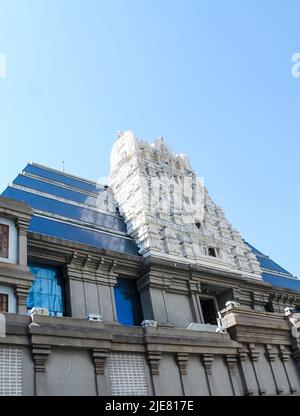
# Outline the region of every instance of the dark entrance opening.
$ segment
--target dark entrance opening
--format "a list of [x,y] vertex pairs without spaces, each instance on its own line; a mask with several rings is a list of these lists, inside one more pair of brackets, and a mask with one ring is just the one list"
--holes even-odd
[[215,325],[217,325],[215,303],[213,299],[207,299],[204,298],[200,299],[201,306],[204,322],[205,323]]

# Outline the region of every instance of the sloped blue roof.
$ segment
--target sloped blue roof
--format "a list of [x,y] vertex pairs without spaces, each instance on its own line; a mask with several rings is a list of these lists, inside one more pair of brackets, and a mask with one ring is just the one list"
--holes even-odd
[[138,249],[133,239],[127,235],[125,220],[119,215],[111,190],[106,187],[91,181],[35,164],[28,164],[12,183],[7,187],[2,196],[25,202],[34,209],[34,214],[29,227],[29,231],[45,235],[72,241],[131,255],[138,255]]
[[273,286],[277,286],[293,290],[300,291],[300,279],[282,277],[263,272],[262,274],[263,280],[273,285]]
[[256,256],[257,260],[259,261],[262,272],[262,276],[263,280],[275,286],[281,287],[293,290],[300,291],[300,280],[298,279],[289,272],[274,261],[268,256],[263,253],[248,243],[245,243],[250,247],[252,251]]
[[[34,214],[29,227],[29,231],[45,235],[85,244],[95,247],[132,255],[138,255],[137,245],[132,238],[128,236],[124,219],[120,216],[115,203],[112,191],[106,186],[99,185],[95,182],[39,165],[30,163],[3,192],[2,196],[25,202],[34,209]],[[267,256],[248,243],[246,243],[257,257],[261,267],[263,280],[275,286],[300,291],[300,280],[296,278],[290,273]]]

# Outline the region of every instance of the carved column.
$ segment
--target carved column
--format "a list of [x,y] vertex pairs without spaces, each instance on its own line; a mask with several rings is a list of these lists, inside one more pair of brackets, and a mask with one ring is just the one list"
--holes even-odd
[[[199,295],[201,292],[201,283],[198,281],[189,281],[189,286],[191,299],[191,303],[195,322],[203,322],[203,318],[201,315],[202,312],[199,300]],[[190,276],[192,280],[192,269],[190,266]]]
[[181,382],[183,393],[184,396],[188,396],[191,395],[190,388],[187,375],[187,369],[189,357],[189,354],[185,353],[177,353],[176,356],[176,360],[179,370]]
[[254,395],[254,389],[250,381],[249,368],[248,353],[246,349],[242,348],[243,349],[239,349],[238,356],[238,362],[239,366],[245,395],[250,396]]
[[210,396],[214,396],[218,395],[218,393],[216,387],[215,382],[212,371],[212,366],[214,359],[214,358],[213,354],[206,353],[201,355],[201,360],[205,370],[207,381]]
[[18,261],[19,265],[28,267],[27,266],[27,232],[29,224],[29,219],[21,218],[17,218],[16,225],[18,232]]
[[[117,279],[118,275],[117,270],[118,264],[117,260],[111,261],[107,261],[102,258],[101,259],[95,274],[98,287],[99,302],[101,313],[107,318],[104,320],[114,321],[112,322],[118,323],[118,319],[116,306],[115,299],[114,288],[117,283]],[[110,311],[100,306],[106,304],[105,299],[108,295],[110,299],[111,309]]]
[[291,354],[290,352],[286,350],[284,345],[279,345],[279,354],[278,354],[283,366],[287,379],[289,387],[290,393],[292,394],[296,392],[298,392],[297,391],[296,387],[292,385],[286,365],[286,363],[290,360]]
[[94,363],[96,380],[97,395],[100,396],[106,396],[110,394],[109,389],[106,382],[105,373],[105,364],[109,353],[108,349],[104,348],[93,348],[91,354],[92,352],[92,358]]
[[115,301],[114,288],[116,286],[117,282],[117,274],[112,271],[115,269],[112,269],[112,270],[108,275],[108,283],[110,290],[112,306],[113,317],[113,321],[117,323],[118,323],[118,319],[116,305]]
[[227,365],[229,375],[232,389],[233,395],[234,396],[239,396],[240,394],[238,381],[236,371],[237,362],[237,358],[236,355],[230,354],[229,354],[225,356],[225,361]]
[[157,351],[149,351],[147,355],[147,360],[149,364],[152,382],[153,392],[154,395],[159,395],[160,393],[159,378],[159,367],[162,356],[161,352]]
[[259,359],[259,351],[255,350],[255,344],[249,344],[249,355],[253,368],[258,388],[259,395],[265,395],[266,392],[263,386],[258,363]]
[[17,302],[17,310],[19,314],[27,314],[27,308],[26,303],[30,288],[29,286],[22,285],[18,284],[15,288],[15,294]]
[[267,344],[266,346],[265,344],[266,353],[266,357],[269,363],[274,382],[276,390],[276,393],[279,395],[284,391],[282,387],[280,386],[279,381],[280,378],[278,374],[277,373],[275,362],[277,357],[277,353],[274,351],[273,350],[271,345]]
[[46,370],[46,363],[49,356],[51,352],[51,347],[48,345],[37,345],[33,344],[32,347],[32,355],[34,364],[35,386],[35,396],[43,396],[47,395],[47,390],[45,374]]

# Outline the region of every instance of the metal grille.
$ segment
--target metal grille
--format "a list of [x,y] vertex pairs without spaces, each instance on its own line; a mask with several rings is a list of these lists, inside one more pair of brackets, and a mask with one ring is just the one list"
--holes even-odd
[[22,349],[18,347],[6,347],[0,346],[0,396],[17,396],[22,395]]
[[125,354],[113,353],[108,359],[108,365],[111,384],[111,395],[128,396],[143,396],[148,395],[148,391],[145,373],[144,358],[143,356],[135,354]]

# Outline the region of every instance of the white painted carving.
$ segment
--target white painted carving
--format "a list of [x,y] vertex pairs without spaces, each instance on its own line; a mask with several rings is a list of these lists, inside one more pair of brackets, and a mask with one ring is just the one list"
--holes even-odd
[[[110,186],[114,193],[120,212],[124,217],[127,225],[128,233],[136,240],[140,253],[144,256],[154,256],[193,264],[197,264],[216,269],[231,270],[247,277],[261,279],[261,274],[259,264],[255,256],[243,241],[238,231],[232,227],[225,217],[223,210],[212,201],[206,189],[191,167],[187,156],[183,154],[175,155],[161,137],[150,144],[136,138],[132,131],[118,132],[116,141],[111,152],[111,161]],[[210,256],[210,248],[214,248],[216,257]]]

